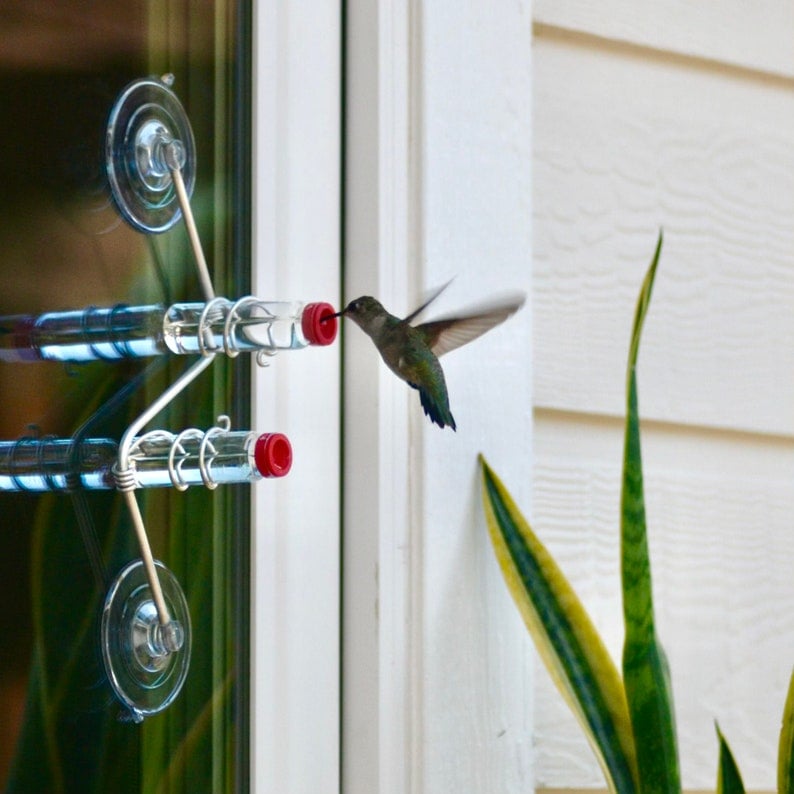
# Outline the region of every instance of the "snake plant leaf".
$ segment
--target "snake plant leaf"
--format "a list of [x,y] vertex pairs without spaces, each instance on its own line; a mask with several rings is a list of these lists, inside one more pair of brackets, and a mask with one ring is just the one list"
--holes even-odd
[[716,729],[719,742],[719,755],[717,785],[717,794],[744,794],[745,790],[739,770],[728,745],[717,724]]
[[599,761],[610,789],[621,794],[637,792],[636,760],[626,699],[619,673],[577,596],[552,557],[534,533],[498,477],[480,455],[485,513],[490,537],[504,578],[555,684],[582,726]]
[[627,405],[621,502],[621,569],[625,631],[623,658],[623,676],[634,738],[642,792],[680,792],[680,777],[671,684],[665,655],[656,633],[653,609],[651,571],[648,547],[644,497],[637,390],[636,365],[642,328],[649,304],[656,270],[662,246],[661,232],[655,253],[643,283],[636,308],[627,369]]
[[785,705],[779,742],[778,763],[778,794],[794,794],[794,671],[790,681]]

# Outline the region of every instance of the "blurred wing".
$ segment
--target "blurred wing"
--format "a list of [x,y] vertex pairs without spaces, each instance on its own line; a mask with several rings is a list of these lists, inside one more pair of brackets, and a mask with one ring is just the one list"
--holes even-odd
[[507,319],[522,307],[526,296],[520,293],[487,305],[472,309],[470,313],[451,318],[444,318],[416,326],[424,335],[433,353],[438,357],[475,339]]
[[450,279],[449,281],[432,291],[422,304],[404,319],[403,322],[410,324],[412,320],[421,314],[450,284],[453,279]]

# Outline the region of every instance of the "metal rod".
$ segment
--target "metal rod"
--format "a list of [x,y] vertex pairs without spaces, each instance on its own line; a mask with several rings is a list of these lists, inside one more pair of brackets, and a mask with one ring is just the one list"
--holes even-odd
[[143,520],[134,490],[127,490],[124,494],[134,526],[143,563],[145,568],[147,580],[149,584],[157,611],[160,624],[165,629],[171,622],[171,617],[164,598],[162,588],[157,574],[151,549]]
[[141,429],[173,400],[213,362],[216,354],[210,353],[197,361],[176,380],[138,417],[128,427],[121,439],[119,446],[119,470],[124,471],[129,470],[129,453],[135,436],[139,434]]
[[140,553],[158,613],[158,617],[165,634],[164,640],[172,635],[167,631],[171,621],[162,590],[142,516],[134,492],[134,484],[129,481],[129,459],[133,439],[144,426],[214,361],[215,355],[211,354],[200,359],[187,370],[146,409],[126,430],[119,445],[118,468],[115,473],[119,482],[124,482],[124,486],[120,488],[124,493],[137,536]]
[[192,248],[201,285],[206,302],[215,298],[214,288],[204,254],[187,192],[177,158],[168,157],[167,161],[172,177]]
[[[135,529],[142,558],[164,636],[164,640],[170,645],[175,633],[169,630],[171,619],[163,595],[143,520],[129,475],[130,451],[134,438],[143,427],[214,361],[215,353],[209,352],[187,370],[146,409],[126,430],[119,445],[117,480],[125,495]],[[207,302],[215,300],[215,293],[181,171],[182,162],[184,158],[184,148],[180,141],[173,140],[165,146],[166,163],[171,173],[193,252],[200,282]]]

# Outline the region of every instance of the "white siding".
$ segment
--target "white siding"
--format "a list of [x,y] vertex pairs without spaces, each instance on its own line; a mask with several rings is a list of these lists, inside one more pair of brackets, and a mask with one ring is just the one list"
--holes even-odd
[[[625,361],[636,293],[654,248],[658,227],[664,227],[665,243],[640,357],[639,396],[643,427],[646,490],[657,611],[662,639],[671,661],[685,787],[714,788],[717,758],[713,722],[719,719],[750,789],[774,789],[779,723],[794,655],[794,81],[794,6],[782,3],[606,3],[536,1],[534,54],[534,428],[533,525],[564,566],[619,659],[622,635],[618,574],[618,507]],[[603,780],[584,740],[545,675],[538,675],[536,714],[537,782],[543,786],[603,786]]]
[[794,75],[794,6],[781,0],[759,0],[749,3],[738,0],[724,0],[717,2],[706,0],[658,0],[653,3],[639,3],[634,0],[608,0],[602,3],[593,3],[588,0],[535,0],[534,16],[538,23],[601,37],[606,41],[619,42],[655,49],[668,53],[715,61],[722,65],[737,65],[747,69],[788,76]]

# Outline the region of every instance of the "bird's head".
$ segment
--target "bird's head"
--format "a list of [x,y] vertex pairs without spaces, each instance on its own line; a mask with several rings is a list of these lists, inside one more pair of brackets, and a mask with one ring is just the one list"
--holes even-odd
[[353,320],[362,330],[371,335],[379,330],[387,314],[382,305],[374,298],[370,296],[362,296],[353,300],[341,311],[332,316],[346,316]]

